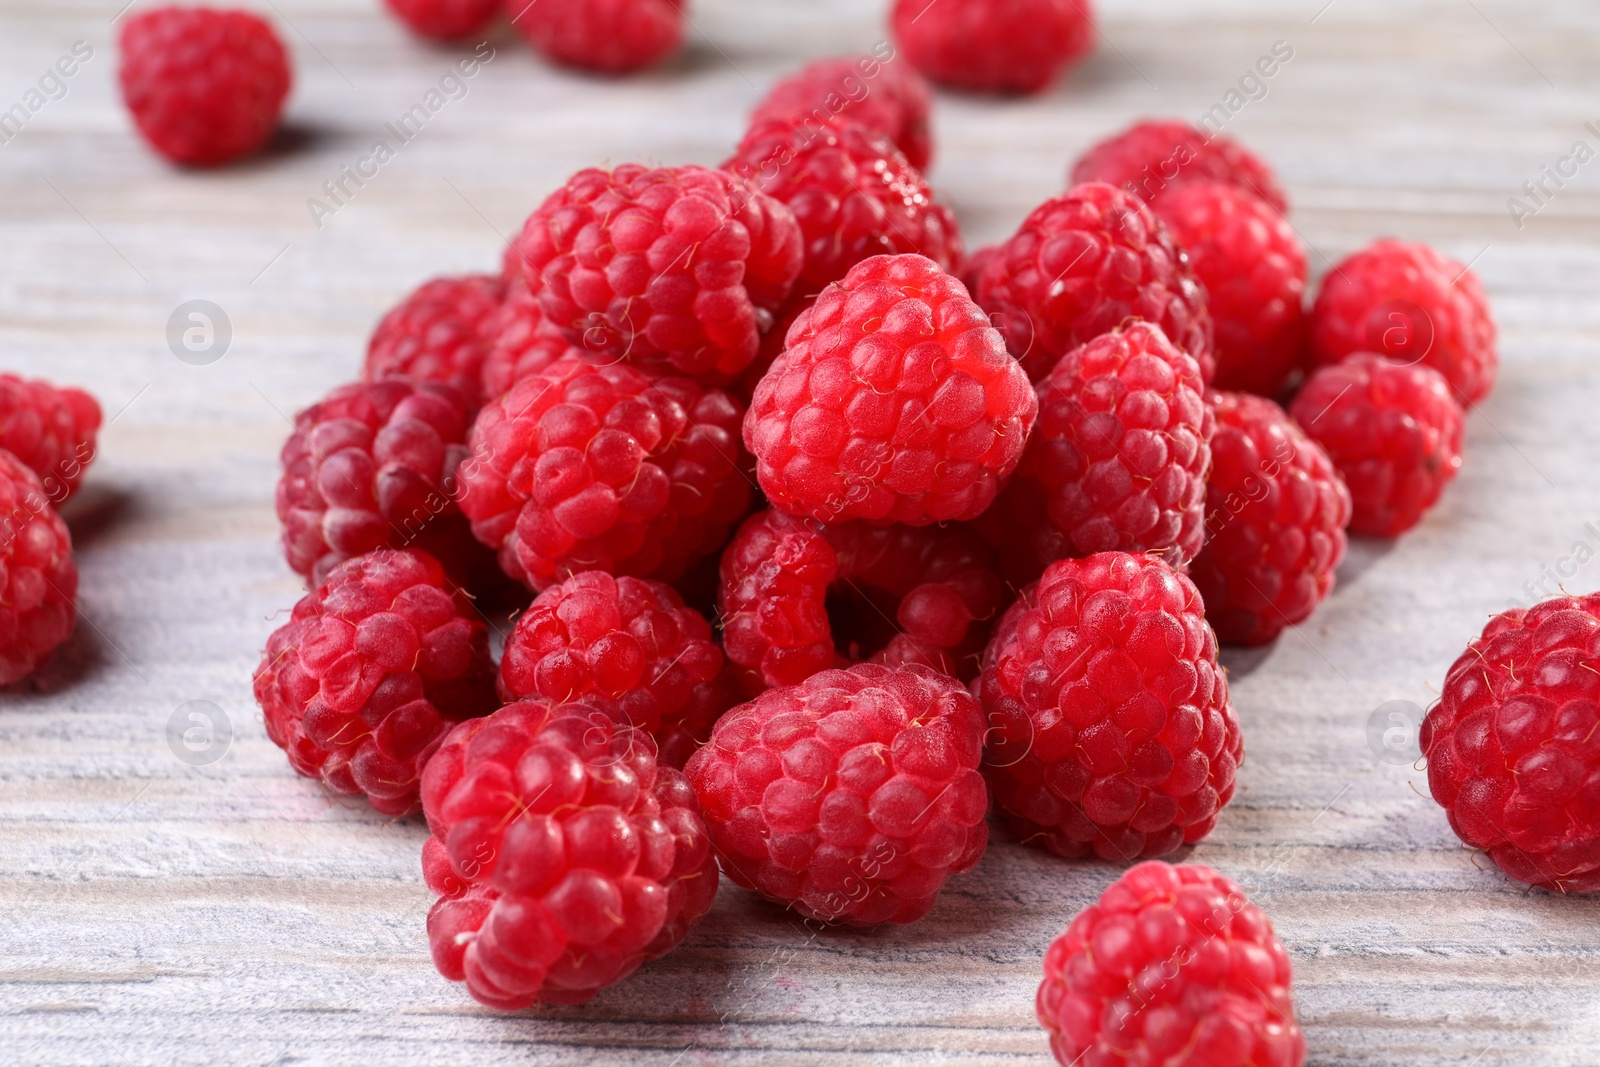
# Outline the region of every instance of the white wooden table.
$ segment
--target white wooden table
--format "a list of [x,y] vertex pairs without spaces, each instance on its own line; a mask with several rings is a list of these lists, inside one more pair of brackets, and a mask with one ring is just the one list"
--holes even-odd
[[[883,37],[883,4],[842,0],[695,0],[693,46],[667,69],[619,83],[557,73],[502,35],[493,61],[320,230],[306,204],[466,52],[414,43],[369,0],[264,0],[296,57],[290,136],[266,158],[213,174],[175,173],[137,143],[113,92],[115,0],[0,0],[0,108],[8,107],[80,39],[95,54],[0,152],[0,366],[90,386],[112,419],[86,489],[69,510],[83,575],[78,635],[34,686],[0,692],[0,1062],[8,1064],[1048,1064],[1031,1005],[1045,944],[1117,874],[1106,864],[1068,864],[999,838],[977,871],[952,882],[929,920],[906,929],[817,935],[731,886],[684,947],[586,1006],[507,1018],[481,1008],[435,974],[427,954],[418,852],[425,830],[326,798],[267,741],[248,684],[263,640],[299,593],[279,555],[271,499],[285,415],[356,373],[366,334],[382,309],[427,275],[493,268],[504,237],[571,170],[605,161],[719,162],[766,84],[805,57],[867,48]],[[1366,739],[1369,714],[1387,700],[1428,704],[1452,659],[1490,614],[1563,565],[1572,590],[1600,586],[1600,561],[1561,564],[1579,541],[1599,550],[1600,162],[1591,162],[1519,229],[1505,203],[1600,121],[1600,8],[1583,0],[1100,0],[1105,35],[1097,55],[1047,96],[1014,103],[940,97],[934,178],[976,245],[997,239],[1061,183],[1065,166],[1087,143],[1146,113],[1199,117],[1280,39],[1295,56],[1228,125],[1280,168],[1317,269],[1385,232],[1433,242],[1482,274],[1503,329],[1501,384],[1470,421],[1466,470],[1425,525],[1396,544],[1356,543],[1329,603],[1270,650],[1228,657],[1248,749],[1237,798],[1193,857],[1230,873],[1269,911],[1297,966],[1296,999],[1314,1064],[1600,1064],[1600,902],[1519,891],[1457,842],[1414,768],[1380,761]],[[222,306],[234,335],[223,359],[193,367],[168,351],[167,318],[191,298]],[[231,734],[202,765],[169,742],[169,723],[190,700],[220,707]]]

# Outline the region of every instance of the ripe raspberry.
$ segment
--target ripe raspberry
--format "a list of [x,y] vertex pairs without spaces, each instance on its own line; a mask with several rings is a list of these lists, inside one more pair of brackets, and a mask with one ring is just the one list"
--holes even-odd
[[704,809],[707,828],[726,875],[809,918],[860,925],[913,922],[927,914],[949,875],[972,869],[987,844],[987,793],[979,771],[984,725],[977,701],[955,681],[925,667],[859,664],[846,670],[826,670],[795,686],[771,689],[718,721],[712,741],[691,758],[685,770]]
[[433,279],[423,284],[385,315],[370,338],[363,376],[367,381],[392,377],[407,377],[420,381],[437,381],[452,384],[475,406],[482,403],[482,367],[493,337],[487,333],[504,298],[504,286],[497,276],[471,275]]
[[1139,199],[1102,183],[1083,184],[1035,209],[989,261],[980,277],[977,299],[1003,332],[1008,347],[1034,381],[1040,381],[1066,352],[1122,324],[1127,318],[1140,318],[1161,326],[1167,337],[1198,360],[1204,380],[1211,381],[1215,367],[1211,321],[1204,293],[1184,253],[1161,223]]
[[897,0],[891,12],[891,31],[911,64],[934,81],[952,88],[995,93],[1035,93],[1047,87],[1066,66],[1086,56],[1093,49],[1095,29],[1089,0],[944,0],[936,4],[923,0]]
[[1354,505],[1350,528],[1356,533],[1393,538],[1416,524],[1460,470],[1464,414],[1443,375],[1424,365],[1403,365],[1370,353],[1359,353],[1315,372],[1293,401],[1289,413],[1306,432],[1325,449],[1347,485]]
[[775,506],[828,523],[853,519],[916,524],[973,518],[984,510],[1018,461],[1037,412],[1037,398],[997,332],[960,283],[924,256],[877,256],[853,266],[843,281],[829,286],[789,330],[787,348],[758,385],[744,428],[745,443],[757,460],[760,485]]
[[1206,837],[1231,796],[1244,751],[1224,672],[1218,665],[1216,640],[1195,585],[1157,557],[1108,552],[1053,563],[1004,615],[984,656],[983,672],[975,687],[991,723],[987,768],[996,801],[1017,834],[1069,859],[1091,855],[1115,861],[1159,856]]
[[168,7],[134,13],[124,21],[119,35],[121,92],[141,134],[160,154],[177,163],[198,167],[218,165],[254,153],[273,132],[292,81],[286,52],[270,24],[247,11]]
[[500,0],[385,0],[387,7],[413,31],[419,35],[444,40],[452,40],[467,36],[485,29],[500,7]]
[[528,286],[519,278],[508,286],[505,299],[484,327],[488,350],[481,367],[482,398],[486,402],[499,399],[520,379],[544,370],[564,355],[584,355],[583,351],[570,345],[563,334],[546,320]]
[[612,171],[582,170],[534,211],[506,253],[506,275],[527,282],[547,319],[598,362],[667,363],[682,373],[730,379],[755,358],[761,333],[799,275],[803,259],[801,231],[787,207],[727,173],[693,166],[652,169],[629,163]]
[[493,676],[485,626],[463,597],[452,595],[439,562],[424,553],[381,549],[336,566],[324,584],[298,602],[288,623],[272,633],[254,677],[254,692],[272,740],[287,752],[292,767],[303,776],[320,779],[331,792],[366,797],[373,808],[388,815],[404,815],[417,809],[420,773],[447,730],[447,723],[487,713],[494,707]]
[[1325,278],[1311,315],[1312,360],[1319,365],[1337,362],[1358,351],[1372,351],[1403,363],[1423,363],[1443,373],[1464,408],[1473,406],[1489,394],[1497,374],[1496,329],[1479,277],[1467,267],[1425,245],[1384,238],[1340,262]]
[[798,289],[775,314],[774,326],[763,335],[757,357],[742,373],[737,380],[728,389],[748,406],[756,387],[786,346],[788,333],[796,320],[816,302],[817,293]]
[[38,476],[48,499],[57,504],[66,499],[76,488],[96,454],[96,437],[102,421],[102,411],[94,398],[82,390],[0,373],[0,447],[13,455]]
[[919,172],[926,171],[931,158],[930,117],[932,90],[917,72],[904,64],[895,64],[892,49],[888,58],[881,61],[874,55],[843,56],[817,60],[774,85],[749,118],[752,128],[770,119],[785,119],[797,128],[815,126],[836,118],[874,129],[890,138]]
[[1149,323],[1133,322],[1122,329],[1103,334],[1065,355],[1039,386],[1040,417],[1015,477],[976,525],[1023,584],[1038,577],[1046,564],[1061,558],[1111,550],[1158,553],[1180,568],[1198,553],[1204,538],[1204,510],[1214,418],[1205,400],[1198,364]]
[[451,981],[464,981],[475,1000],[501,1010],[583,1002],[676,946],[711,906],[718,886],[717,868],[693,790],[678,771],[657,766],[655,747],[646,735],[611,719],[612,709],[583,703],[564,705],[528,699],[453,729],[427,767],[421,793],[432,836],[423,846],[423,873],[429,888],[440,894],[426,922],[435,965]]
[[1209,397],[1218,421],[1212,443],[1213,464],[1207,488],[1206,544],[1188,571],[1204,598],[1206,617],[1224,643],[1258,646],[1272,641],[1285,627],[1302,622],[1333,588],[1336,568],[1344,554],[1352,506],[1348,489],[1323,448],[1305,434],[1275,402],[1254,395],[1212,391]]
[[539,373],[524,378],[480,413],[471,435],[472,452],[483,461],[460,469],[461,505],[480,541],[496,550],[507,573],[539,590],[585,569],[672,580],[693,560],[718,550],[748,506],[750,490],[738,437],[743,410],[729,394],[680,377],[658,377],[624,364],[600,368],[568,355]]
[[1167,187],[1200,180],[1216,180],[1248,190],[1284,214],[1288,210],[1287,199],[1271,166],[1227,135],[1204,133],[1182,120],[1144,120],[1088,149],[1073,166],[1069,181],[1074,186],[1086,182],[1104,182],[1121,187],[1149,203]]
[[1255,195],[1235,185],[1212,181],[1197,181],[1172,186],[1154,200],[1151,207],[1189,257],[1195,273],[1208,293],[1208,306],[1215,327],[1216,387],[1271,396],[1277,394],[1302,362],[1307,341],[1307,317],[1304,305],[1307,265],[1305,249],[1296,232],[1280,212]]
[[69,530],[54,510],[39,477],[13,454],[0,448],[0,686],[10,685],[33,673],[70,634],[76,621],[75,602],[78,580]]
[[958,271],[954,272],[972,294],[978,293],[978,284],[984,270],[1001,248],[997,245],[989,245],[969,253],[964,259]]
[[652,65],[675,53],[682,46],[684,18],[678,0],[540,0],[536,3],[507,5],[514,13],[512,21],[531,46],[551,60],[569,66],[611,74],[627,74]]
[[1143,1067],[1301,1067],[1306,1045],[1293,1013],[1290,961],[1267,916],[1230,880],[1207,866],[1149,861],[1130,868],[1089,907],[1078,913],[1047,951],[1035,1008],[1040,1022],[1049,1033],[1052,1053],[1061,1065],[1139,1064]]
[[735,153],[722,167],[788,206],[799,224],[804,239],[805,261],[798,283],[799,291],[814,292],[841,278],[858,262],[879,254],[919,253],[948,271],[962,255],[956,219],[948,207],[934,201],[930,187],[884,134],[838,119],[800,129],[785,119],[773,119],[751,126]]
[[1419,737],[1433,797],[1446,811],[1451,827],[1468,846],[1483,850],[1509,877],[1560,893],[1600,892],[1600,676],[1593,666],[1600,657],[1600,593],[1580,597],[1564,596],[1497,614],[1449,669],[1439,701],[1425,717]]
[[824,525],[769,509],[747,520],[723,554],[719,602],[727,658],[749,674],[743,681],[748,691],[799,683],[822,669],[866,658],[893,666],[918,663],[964,679],[973,676],[990,621],[998,614],[1005,594],[990,553],[968,530],[958,526],[873,526],[860,522]]

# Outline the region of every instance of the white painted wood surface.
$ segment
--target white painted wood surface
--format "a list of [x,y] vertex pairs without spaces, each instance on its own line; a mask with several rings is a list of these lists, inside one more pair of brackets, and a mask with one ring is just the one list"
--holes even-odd
[[[1104,864],[1068,864],[1001,839],[921,925],[866,935],[810,932],[730,886],[685,947],[584,1007],[509,1018],[480,1009],[430,967],[417,856],[424,829],[323,797],[266,739],[248,688],[259,647],[299,590],[278,556],[271,499],[284,416],[355,373],[366,333],[384,308],[427,275],[493,267],[503,238],[572,169],[602,161],[719,162],[769,80],[807,57],[868,47],[883,36],[883,4],[844,0],[695,0],[693,46],[667,69],[618,83],[554,72],[502,35],[494,60],[319,231],[305,203],[467,52],[414,43],[369,0],[264,0],[296,56],[290,139],[265,158],[215,174],[175,173],[137,144],[113,93],[115,0],[0,0],[0,108],[8,107],[80,39],[95,55],[0,153],[0,366],[90,386],[113,418],[83,496],[69,509],[83,575],[79,634],[35,686],[0,692],[0,1062],[7,1064],[1048,1064],[1031,1005],[1044,946],[1117,872]],[[1315,1064],[1600,1064],[1600,902],[1519,891],[1457,843],[1414,768],[1381,763],[1365,740],[1369,713],[1392,698],[1426,704],[1467,638],[1582,541],[1599,549],[1600,162],[1591,162],[1519,230],[1505,202],[1600,120],[1600,8],[1583,0],[1522,5],[1508,0],[1099,0],[1105,33],[1096,56],[1045,97],[1010,103],[940,97],[933,182],[957,209],[972,245],[996,240],[1061,183],[1064,167],[1086,144],[1144,113],[1198,117],[1279,39],[1296,55],[1228,126],[1278,165],[1317,269],[1384,232],[1431,241],[1479,270],[1504,333],[1500,387],[1471,419],[1465,472],[1423,527],[1396,544],[1357,543],[1325,608],[1267,651],[1229,656],[1248,752],[1238,797],[1193,857],[1235,876],[1270,913],[1297,966],[1296,1000]],[[225,308],[235,339],[215,365],[189,367],[168,352],[164,325],[177,304],[197,297]],[[222,758],[202,767],[177,759],[166,732],[177,708],[198,699],[223,708],[233,734]],[[1566,578],[1573,590],[1600,586],[1599,559]]]

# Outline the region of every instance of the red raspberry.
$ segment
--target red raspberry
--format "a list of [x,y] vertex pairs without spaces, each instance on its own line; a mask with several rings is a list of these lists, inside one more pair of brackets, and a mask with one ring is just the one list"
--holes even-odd
[[785,119],[772,119],[753,125],[723,169],[742,177],[754,187],[786,204],[797,219],[804,239],[805,261],[799,280],[799,291],[813,292],[844,277],[851,266],[876,254],[919,253],[948,270],[960,259],[961,245],[955,217],[946,205],[935,202],[931,189],[885,135],[857,124],[835,120],[800,128]]
[[32,674],[71,633],[76,620],[75,601],[79,577],[73,556],[70,532],[51,505],[38,475],[11,453],[0,448],[0,686],[10,685]]
[[1188,578],[1157,558],[1117,552],[1054,562],[1004,615],[984,656],[983,672],[976,686],[991,724],[987,767],[995,799],[1017,834],[1069,859],[1091,855],[1114,861],[1160,856],[1208,836],[1234,791],[1236,769],[1243,759],[1242,739],[1200,596]]
[[684,37],[683,18],[679,0],[540,0],[524,3],[510,0],[507,7],[515,13],[512,22],[532,46],[551,60],[564,65],[611,74],[628,74],[654,64],[679,50]]
[[461,467],[461,504],[479,540],[497,551],[507,573],[540,590],[577,572],[594,569],[671,581],[693,560],[717,551],[747,509],[750,491],[738,437],[743,408],[726,393],[680,377],[658,377],[624,364],[598,368],[570,355],[519,382],[481,412],[471,434],[472,453],[483,461]]
[[1134,317],[1154,323],[1198,361],[1204,379],[1209,382],[1215,369],[1211,321],[1204,293],[1182,249],[1142,201],[1108,185],[1090,182],[1036,208],[987,263],[980,278],[977,299],[1003,332],[1009,349],[1035,382],[1041,380],[1063,354]]
[[1167,187],[1200,180],[1218,181],[1244,188],[1285,214],[1288,209],[1286,197],[1270,165],[1226,135],[1205,133],[1181,120],[1144,120],[1088,149],[1073,166],[1070,177],[1071,186],[1093,181],[1118,185],[1149,203]]
[[102,411],[94,398],[82,390],[0,373],[0,448],[8,451],[40,477],[47,498],[58,504],[72,494],[96,454],[96,436],[102,422]]
[[1087,1067],[1138,1064],[1142,1067],[1301,1067],[1306,1045],[1293,1013],[1290,960],[1266,915],[1231,881],[1207,866],[1149,861],[1130,868],[1089,907],[1078,913],[1047,951],[1036,1003],[1037,1018],[1050,1034],[1051,1050],[1058,1064]]
[[144,138],[158,152],[174,162],[192,166],[214,166],[248,155],[265,143],[275,127],[292,79],[286,52],[271,25],[254,14],[239,10],[168,7],[147,10],[129,16],[120,28],[120,80],[123,98]]
[[494,707],[493,674],[484,622],[462,596],[452,594],[439,563],[425,553],[384,549],[352,559],[336,567],[322,586],[298,601],[289,622],[272,633],[254,677],[254,691],[271,739],[287,752],[292,767],[303,776],[320,779],[334,793],[367,797],[374,810],[400,816],[417,809],[419,776],[451,722],[487,713]]
[[890,17],[892,34],[911,64],[934,81],[953,88],[994,93],[1035,93],[1047,87],[1067,65],[1085,57],[1094,47],[1095,29],[1089,0],[896,0]]
[[1006,562],[1008,573],[1021,584],[1036,579],[1046,564],[1061,558],[1114,550],[1159,553],[1180,568],[1199,552],[1204,536],[1205,489],[1214,419],[1206,402],[1198,364],[1149,323],[1133,322],[1124,328],[1103,334],[1064,356],[1039,386],[1040,417],[1015,476],[993,506],[975,524]]
[[1467,845],[1484,851],[1511,878],[1560,893],[1600,892],[1600,683],[1600,593],[1580,597],[1560,596],[1528,608],[1513,608],[1494,617],[1449,669],[1439,701],[1424,718],[1419,738],[1433,798],[1446,810],[1451,828]]
[[471,275],[433,279],[423,284],[385,315],[370,338],[363,376],[366,380],[407,376],[414,380],[448,382],[476,406],[482,402],[482,367],[493,337],[488,333],[504,298],[504,285],[497,276]]
[[1004,590],[989,552],[968,530],[958,526],[873,526],[857,521],[826,526],[769,509],[747,520],[723,554],[719,604],[728,659],[748,672],[747,690],[799,683],[822,669],[846,662],[867,658],[893,666],[918,663],[958,677],[971,678],[991,621],[1003,603]]
[[1370,353],[1360,353],[1314,372],[1288,409],[1301,428],[1324,448],[1347,484],[1353,503],[1352,532],[1392,538],[1416,525],[1460,470],[1464,415],[1444,376],[1426,365],[1403,365]]
[[422,36],[445,40],[452,40],[470,35],[485,29],[500,7],[500,0],[385,0],[387,7],[413,31]]
[[683,373],[729,380],[755,358],[761,332],[788,294],[803,264],[801,230],[787,207],[724,172],[692,166],[652,169],[630,163],[613,171],[582,170],[534,211],[506,253],[506,276],[525,279],[549,321],[597,361],[665,362]]
[[958,682],[924,667],[859,664],[846,670],[826,670],[795,686],[771,689],[719,720],[711,741],[691,758],[685,770],[704,809],[707,828],[725,873],[737,883],[814,919],[860,925],[913,922],[927,914],[948,877],[975,867],[987,844],[987,793],[979,771],[984,724],[977,702]]
[[583,1002],[676,946],[711,907],[718,885],[717,868],[694,793],[679,771],[657,766],[655,746],[645,734],[617,723],[599,706],[526,700],[454,728],[427,767],[421,793],[432,835],[423,846],[424,880],[439,895],[426,922],[436,967],[448,980],[464,981],[475,1000],[501,1010]]
[[1000,249],[1000,245],[989,245],[976,250],[966,255],[958,271],[954,272],[972,294],[978,293],[978,284],[984,270]]
[[890,138],[919,172],[926,171],[931,158],[929,116],[933,94],[924,79],[904,64],[895,64],[892,50],[882,62],[874,55],[845,56],[816,60],[774,85],[751,114],[752,127],[771,119],[784,119],[796,126],[819,125],[837,117],[873,129]]
[[1475,272],[1425,245],[1384,238],[1340,262],[1325,278],[1311,315],[1312,359],[1319,365],[1337,362],[1358,351],[1372,351],[1404,363],[1424,363],[1445,375],[1462,406],[1471,407],[1489,394],[1497,374],[1496,329],[1482,286]]
[[1282,213],[1241,187],[1214,181],[1198,181],[1172,186],[1154,200],[1152,208],[1190,258],[1195,274],[1207,291],[1209,310],[1215,327],[1216,387],[1274,396],[1304,360],[1308,322],[1304,304],[1307,270],[1306,249]]
[[1037,411],[1037,398],[997,332],[960,283],[924,256],[877,256],[853,266],[842,282],[831,284],[789,330],[786,349],[758,385],[744,427],[745,442],[757,460],[761,487],[776,507],[827,522],[855,519],[916,524],[973,518],[984,510],[1016,465]]
[[505,299],[493,316],[483,325],[489,348],[481,367],[482,396],[485,402],[499,399],[520,379],[544,370],[564,355],[584,355],[583,351],[570,345],[563,334],[546,320],[536,299],[520,277],[508,287]]
[[729,391],[737,396],[748,406],[760,381],[786,347],[787,334],[796,320],[816,302],[817,293],[798,289],[776,314],[773,327],[763,335],[757,357],[741,374],[738,380],[729,387]]
[[1204,599],[1207,617],[1223,643],[1257,646],[1272,641],[1286,627],[1304,621],[1333,588],[1336,568],[1344,554],[1352,506],[1349,491],[1323,448],[1305,434],[1275,402],[1252,394],[1213,392],[1209,398],[1218,419],[1212,443],[1213,464],[1207,488],[1206,544],[1188,570]]

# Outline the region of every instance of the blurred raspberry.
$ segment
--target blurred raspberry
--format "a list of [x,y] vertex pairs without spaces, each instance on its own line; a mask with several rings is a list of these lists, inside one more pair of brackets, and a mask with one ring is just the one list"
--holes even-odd
[[1201,180],[1221,181],[1250,191],[1283,214],[1288,210],[1286,197],[1273,170],[1266,162],[1226,135],[1205,133],[1181,120],[1144,120],[1087,150],[1072,167],[1069,183],[1075,186],[1085,182],[1104,182],[1121,187],[1148,202],[1168,187]]
[[1066,66],[1086,56],[1094,46],[1095,28],[1089,0],[896,0],[890,16],[892,34],[911,64],[934,81],[953,88],[994,93],[1035,93],[1050,85]]
[[0,686],[7,686],[32,674],[71,633],[76,620],[75,601],[78,579],[69,530],[55,511],[37,474],[10,452],[0,448]]
[[103,418],[98,401],[82,390],[0,373],[0,446],[38,475],[47,498],[56,505],[66,499],[77,487],[96,454],[96,437]]
[[997,245],[989,245],[976,250],[967,255],[955,273],[975,298],[978,291],[978,284],[984,270],[1001,248]]
[[458,39],[484,30],[501,6],[501,0],[385,0],[387,7],[418,35],[444,40]]
[[926,171],[931,158],[929,115],[933,95],[925,80],[906,64],[893,62],[895,53],[885,42],[878,47],[889,52],[887,60],[874,55],[841,56],[813,61],[794,74],[776,83],[754,110],[749,121],[752,127],[771,119],[785,119],[798,129],[815,127],[837,117],[875,130],[890,138],[919,172]]
[[485,402],[499,399],[520,379],[544,370],[564,355],[584,356],[583,350],[573,348],[560,331],[546,320],[528,286],[519,278],[508,287],[505,300],[484,326],[488,349],[481,368],[482,395]]
[[363,376],[367,381],[392,377],[407,377],[421,381],[439,381],[455,386],[475,407],[482,403],[482,367],[492,339],[489,331],[504,298],[504,286],[497,276],[471,275],[437,278],[424,283],[384,316],[370,338]]
[[565,65],[608,74],[627,74],[652,65],[678,51],[682,44],[684,18],[677,0],[506,0],[513,24],[532,46],[549,59]]

